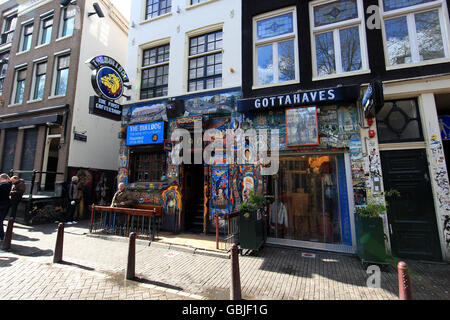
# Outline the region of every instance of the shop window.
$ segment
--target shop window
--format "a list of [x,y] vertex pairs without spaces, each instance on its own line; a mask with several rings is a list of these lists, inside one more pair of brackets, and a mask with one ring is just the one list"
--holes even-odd
[[222,47],[223,49],[222,30],[210,33],[190,38],[189,41],[189,59],[188,82],[189,92],[222,87]]
[[[344,187],[346,179],[340,176],[338,160],[343,156],[335,155],[294,155],[280,157],[280,167],[277,180],[271,177],[270,190],[277,200],[271,206],[269,220],[269,236],[275,238],[324,243],[343,244],[343,231],[341,212],[345,210],[346,191]],[[349,212],[343,212],[345,217]],[[348,229],[347,224],[343,228]]]
[[165,152],[140,152],[138,153],[133,153],[131,161],[131,172],[130,176],[131,182],[155,182],[160,181],[164,173],[165,163]]
[[254,37],[255,41],[254,46],[254,85],[261,86],[299,80],[298,65],[297,66],[298,56],[296,17],[295,9],[290,8],[284,10],[259,16],[254,19]]
[[421,123],[417,101],[414,99],[410,99],[406,100],[399,100],[386,102],[379,112],[378,111],[376,116],[379,142],[382,143],[423,141],[423,135],[421,127]]
[[146,0],[145,15],[145,20],[146,20],[160,16],[171,12],[171,0]]
[[[36,150],[38,132],[38,128],[32,128],[30,129],[25,129],[23,139],[23,145],[21,161],[21,166],[20,170],[23,171],[34,171],[34,165]],[[25,173],[21,175],[24,180],[31,181],[32,177],[32,173],[30,172],[29,173]]]
[[156,97],[167,96],[168,94],[169,61],[170,53],[170,45],[169,44],[147,49],[143,51],[143,57],[141,73],[141,84],[140,99],[147,99]]
[[2,159],[2,172],[9,174],[10,170],[14,169],[14,165],[15,149],[17,141],[18,131],[17,129],[6,129],[5,132],[5,139],[3,152]]
[[363,71],[368,69],[368,62],[365,44],[364,14],[361,0],[340,0],[331,2],[317,1],[309,5],[312,25],[313,73],[315,77],[344,74],[351,72]]
[[402,1],[396,0],[383,0],[383,13],[385,48],[386,59],[387,66],[392,66],[416,63],[437,59],[446,58],[449,56],[447,38],[445,34],[445,24],[448,24],[448,16],[445,1],[419,0]]

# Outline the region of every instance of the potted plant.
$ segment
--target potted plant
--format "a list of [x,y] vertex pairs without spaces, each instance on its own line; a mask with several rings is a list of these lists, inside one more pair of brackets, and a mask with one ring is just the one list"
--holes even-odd
[[[384,204],[372,199],[364,206],[358,207],[356,210],[356,220],[357,252],[362,262],[376,263],[385,264],[387,256],[385,246],[385,238],[383,224],[382,215],[386,213],[387,208]],[[385,193],[385,198],[390,198],[396,196],[400,196],[399,192],[395,190],[390,190]]]
[[262,246],[265,240],[264,233],[264,221],[261,215],[261,211],[267,203],[267,201],[263,195],[252,190],[249,195],[246,201],[242,202],[240,206],[239,242],[242,249],[257,250]]

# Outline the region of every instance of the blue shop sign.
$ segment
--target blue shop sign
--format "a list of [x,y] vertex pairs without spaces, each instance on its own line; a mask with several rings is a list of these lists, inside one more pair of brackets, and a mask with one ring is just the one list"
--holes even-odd
[[127,130],[126,145],[129,146],[151,144],[156,144],[163,143],[164,139],[164,124],[165,126],[164,120],[160,122],[148,123],[144,124],[128,125]]

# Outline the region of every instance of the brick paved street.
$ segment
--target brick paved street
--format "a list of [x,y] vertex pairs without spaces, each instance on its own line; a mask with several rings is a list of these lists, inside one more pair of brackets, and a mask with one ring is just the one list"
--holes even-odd
[[[63,258],[66,263],[62,265],[52,264],[57,224],[31,227],[16,224],[11,252],[0,252],[0,299],[174,299],[229,299],[230,260],[226,256],[200,254],[189,248],[182,250],[164,245],[141,240],[137,241],[136,273],[141,282],[124,281],[128,244],[128,239],[96,237],[88,234],[87,222],[66,227]],[[382,270],[381,289],[367,288],[366,283],[368,276],[356,256],[315,251],[315,258],[302,257],[301,253],[314,251],[303,249],[280,248],[267,246],[255,256],[240,256],[240,266],[243,297],[247,299],[308,299],[333,300],[337,299],[374,300],[397,300],[397,271],[391,267]],[[410,265],[414,299],[450,299],[450,265],[445,263],[429,263],[414,261],[406,261]]]

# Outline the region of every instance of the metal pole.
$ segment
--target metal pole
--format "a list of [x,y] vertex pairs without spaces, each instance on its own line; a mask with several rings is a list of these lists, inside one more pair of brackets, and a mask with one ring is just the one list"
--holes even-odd
[[[13,232],[14,218],[10,218],[8,223],[7,230],[5,235],[4,240],[2,244],[2,250],[7,251],[9,251],[11,247],[12,235]],[[3,223],[2,221],[1,223]]]
[[60,223],[58,226],[58,230],[57,237],[54,254],[53,262],[56,263],[61,263],[63,260],[63,252],[64,232],[64,223]]
[[215,216],[216,230],[216,249],[219,249],[219,221],[217,213]]
[[239,251],[238,246],[234,243],[231,247],[231,283],[230,296],[230,300],[242,300],[241,293],[240,271],[239,268]]
[[398,263],[398,272],[399,294],[399,299],[402,300],[412,300],[412,288],[410,283],[409,270],[407,264],[402,261]]
[[133,232],[130,234],[129,241],[128,258],[126,274],[126,279],[129,280],[133,280],[135,277],[135,263],[136,243],[136,234],[137,233]]

